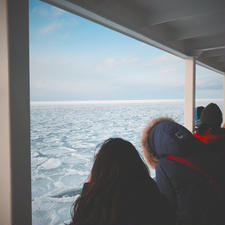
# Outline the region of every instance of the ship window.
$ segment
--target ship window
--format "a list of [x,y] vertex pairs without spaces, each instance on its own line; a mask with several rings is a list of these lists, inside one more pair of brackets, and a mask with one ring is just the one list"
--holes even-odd
[[[30,0],[30,43],[31,131],[32,201],[32,216],[33,224],[37,225],[50,224],[55,225],[70,221],[70,209],[73,202],[79,194],[83,183],[87,180],[93,160],[97,145],[110,137],[121,137],[132,142],[141,154],[140,137],[144,125],[153,118],[160,116],[170,116],[183,125],[184,103],[184,60],[157,49],[117,32],[67,12],[38,0]],[[154,173],[152,169],[151,174],[154,178]]]

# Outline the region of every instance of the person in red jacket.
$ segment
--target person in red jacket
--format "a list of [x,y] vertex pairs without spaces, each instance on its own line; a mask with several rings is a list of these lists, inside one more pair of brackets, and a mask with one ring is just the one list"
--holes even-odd
[[207,144],[211,144],[214,143],[224,137],[225,137],[225,133],[224,128],[221,128],[221,126],[223,118],[222,113],[220,109],[216,104],[212,103],[211,103],[205,107],[202,112],[200,117],[200,121],[197,127],[195,133],[194,131],[194,136],[198,137],[201,141]]
[[209,103],[203,110],[200,117],[200,121],[193,135],[200,139],[203,142],[211,145],[213,150],[217,150],[220,155],[225,159],[225,128],[222,128],[221,126],[223,119],[222,112],[219,107],[215,104],[213,103]]

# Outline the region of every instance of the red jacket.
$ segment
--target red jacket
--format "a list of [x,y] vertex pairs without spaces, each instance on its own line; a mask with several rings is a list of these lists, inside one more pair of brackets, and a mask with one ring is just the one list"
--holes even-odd
[[212,134],[210,130],[207,130],[205,134],[203,135],[205,136],[201,136],[199,135],[195,132],[192,134],[201,140],[203,142],[207,144],[213,144],[217,142],[218,141],[222,141],[220,140],[225,138],[225,133],[217,134]]
[[209,128],[203,135],[200,135],[195,132],[192,134],[195,136],[199,139],[204,143],[211,145],[212,150],[215,152],[217,152],[218,156],[221,157],[225,162],[225,128],[218,128],[217,132],[213,132],[213,134]]

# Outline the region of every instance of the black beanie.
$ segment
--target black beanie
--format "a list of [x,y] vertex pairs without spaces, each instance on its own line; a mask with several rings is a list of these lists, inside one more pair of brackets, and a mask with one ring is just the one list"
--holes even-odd
[[207,125],[205,126],[213,128],[216,127],[220,127],[223,119],[222,113],[220,109],[216,104],[212,103],[209,103],[204,109],[201,114],[200,120],[200,124],[203,125]]

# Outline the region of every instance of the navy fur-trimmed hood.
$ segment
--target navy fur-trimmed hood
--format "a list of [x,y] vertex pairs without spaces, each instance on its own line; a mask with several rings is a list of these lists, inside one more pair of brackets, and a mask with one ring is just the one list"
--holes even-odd
[[[148,129],[144,131],[146,132],[142,139],[142,147],[144,142],[145,142],[148,152],[154,157],[158,159],[162,158],[166,155],[183,156],[190,154],[195,151],[199,151],[199,149],[203,147],[204,144],[197,138],[188,130],[183,126],[175,122],[169,118],[158,118],[154,124],[155,119],[150,123],[154,126],[147,126]],[[145,154],[146,149],[144,149]]]

